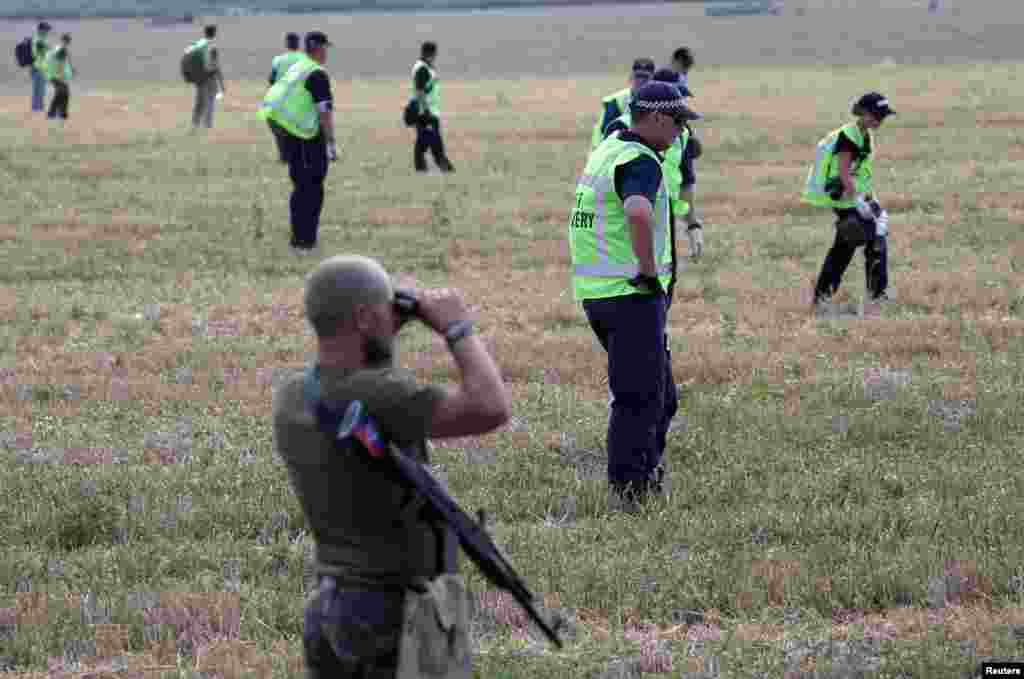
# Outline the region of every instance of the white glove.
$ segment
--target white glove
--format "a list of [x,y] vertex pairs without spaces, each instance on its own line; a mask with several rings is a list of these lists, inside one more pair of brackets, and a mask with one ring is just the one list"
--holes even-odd
[[334,142],[327,144],[327,156],[328,160],[333,162],[338,160],[336,145]]
[[855,198],[855,207],[860,217],[865,220],[871,220],[875,218],[875,214],[865,196],[865,194],[858,194]]
[[691,256],[694,259],[698,259],[701,255],[703,251],[703,233],[702,229],[699,225],[694,228],[688,229],[687,234]]
[[888,215],[884,208],[876,219],[875,217],[876,235],[878,237],[885,237],[888,232]]

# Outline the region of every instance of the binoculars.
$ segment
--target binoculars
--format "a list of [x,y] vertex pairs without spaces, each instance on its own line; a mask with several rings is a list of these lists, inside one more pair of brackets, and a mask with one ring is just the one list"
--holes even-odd
[[419,313],[419,302],[412,291],[404,288],[399,288],[395,290],[395,297],[393,304],[395,310],[399,317],[401,325],[409,321],[420,318]]

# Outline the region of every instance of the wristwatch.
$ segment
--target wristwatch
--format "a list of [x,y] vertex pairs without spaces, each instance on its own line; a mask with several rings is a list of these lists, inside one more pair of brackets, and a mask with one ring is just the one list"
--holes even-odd
[[444,337],[449,349],[454,348],[454,345],[464,338],[472,334],[473,328],[473,322],[470,320],[463,320],[451,323],[444,331]]

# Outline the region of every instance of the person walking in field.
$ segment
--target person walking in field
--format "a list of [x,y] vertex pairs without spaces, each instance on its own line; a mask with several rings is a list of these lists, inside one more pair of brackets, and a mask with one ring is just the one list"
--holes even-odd
[[40,112],[45,109],[46,84],[48,80],[46,68],[46,60],[49,49],[47,40],[52,27],[48,22],[43,21],[38,24],[37,29],[31,39],[32,61],[30,68],[30,73],[32,84],[31,111]]
[[[703,224],[698,218],[698,214],[695,196],[695,187],[696,179],[694,163],[702,154],[702,144],[693,129],[688,126],[689,140],[684,152],[683,165],[683,183],[680,189],[680,199],[690,207],[684,216],[691,248],[691,256],[696,259],[703,253]],[[691,50],[686,46],[675,49],[671,58],[672,70],[677,73],[680,85],[688,89],[689,84],[688,77],[695,61]]]
[[307,277],[304,296],[305,314],[317,337],[316,362],[274,390],[272,411],[274,446],[286,464],[289,480],[315,539],[317,587],[306,600],[303,636],[307,679],[471,679],[473,675],[469,612],[472,596],[457,568],[458,540],[448,526],[427,510],[395,474],[374,464],[350,439],[342,444],[319,428],[317,415],[324,406],[343,413],[353,401],[362,401],[384,437],[420,463],[429,464],[428,439],[485,435],[509,420],[510,401],[497,366],[473,328],[472,317],[459,291],[448,289],[412,291],[418,302],[417,318],[444,340],[461,374],[454,386],[420,383],[411,372],[396,365],[396,345],[404,320],[395,305],[397,297],[390,276],[375,259],[347,254],[325,259]]
[[602,114],[592,131],[591,150],[596,149],[604,139],[607,126],[614,120],[628,111],[630,102],[637,89],[650,80],[656,69],[654,62],[651,58],[638,58],[633,63],[629,87],[608,95],[602,98]]
[[415,125],[416,135],[414,146],[414,169],[418,172],[427,172],[426,153],[429,149],[436,164],[442,172],[454,172],[454,168],[446,153],[442,135],[440,118],[441,108],[440,89],[435,64],[437,49],[436,43],[427,41],[421,45],[420,57],[413,66],[412,71],[413,91],[418,103],[419,117]]
[[635,92],[630,105],[630,128],[612,134],[590,154],[577,186],[568,228],[574,298],[581,303],[592,330],[607,353],[609,384],[612,396],[607,446],[608,456],[609,501],[611,508],[636,513],[649,497],[665,492],[666,469],[663,459],[669,423],[679,407],[665,328],[669,303],[666,292],[672,281],[672,263],[675,256],[670,227],[670,205],[662,154],[676,142],[691,112],[677,87],[663,82],[649,82]]
[[325,192],[324,185],[330,163],[337,160],[331,83],[324,66],[330,41],[324,33],[315,31],[305,35],[305,53],[267,92],[258,115],[268,121],[284,147],[284,155],[289,165],[289,173],[294,186],[290,199],[291,247],[298,254],[308,254],[316,245]]
[[70,95],[70,82],[75,74],[70,52],[71,38],[70,34],[65,33],[61,39],[61,44],[48,53],[46,59],[46,68],[47,76],[54,89],[54,93],[48,113],[48,118],[66,120],[68,116],[68,111]]
[[[687,108],[686,113],[686,122],[680,135],[664,153],[663,171],[670,200],[670,221],[673,243],[676,239],[676,224],[690,213],[689,203],[681,197],[681,188],[689,183],[692,185],[692,163],[687,163],[687,150],[691,136],[689,121],[701,119],[701,115]],[[676,87],[684,98],[692,96],[687,87],[679,82],[676,72],[670,69],[658,69],[651,80],[655,82],[664,82]],[[699,223],[694,226],[688,225],[687,233],[692,257],[698,259],[703,249],[703,237]],[[628,111],[609,124],[605,132],[605,138],[616,132],[628,129],[631,123],[631,115]],[[671,305],[672,292],[670,288],[668,294]],[[673,275],[676,264],[673,260]]]
[[[285,38],[285,44],[287,51],[278,55],[272,60],[269,84],[273,85],[287,72],[289,68],[303,59],[305,55],[300,48],[300,38],[298,34],[289,31]],[[281,128],[273,126],[268,119],[268,125],[274,137],[278,152],[280,163],[287,163],[286,151],[287,143],[278,131]]]
[[866,284],[869,297],[874,302],[886,300],[888,284],[887,251],[888,215],[875,198],[873,183],[873,159],[875,151],[875,141],[872,130],[878,129],[887,117],[894,114],[887,98],[876,92],[870,92],[859,98],[852,107],[853,121],[831,132],[818,143],[816,159],[808,174],[802,201],[816,206],[832,208],[836,216],[836,234],[834,242],[826,257],[813,290],[813,307],[818,310],[838,291],[842,277],[857,247],[864,246]]
[[217,34],[217,26],[209,25],[204,28],[204,37],[186,48],[186,54],[194,58],[195,73],[192,77],[196,89],[192,120],[193,132],[197,131],[201,125],[210,130],[213,125],[214,108],[218,93],[223,90],[223,77],[220,69],[219,54],[213,43]]

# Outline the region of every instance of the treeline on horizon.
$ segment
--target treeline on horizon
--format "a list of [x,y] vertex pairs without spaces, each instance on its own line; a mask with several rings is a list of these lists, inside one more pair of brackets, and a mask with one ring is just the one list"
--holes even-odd
[[192,17],[213,16],[238,16],[264,14],[289,14],[424,9],[521,7],[551,5],[644,4],[662,2],[684,3],[703,2],[708,0],[320,0],[257,0],[241,3],[236,0],[218,0],[167,2],[156,3],[139,0],[132,4],[119,0],[50,0],[46,2],[27,2],[14,9],[0,9],[0,19],[139,18],[166,18],[186,21]]

